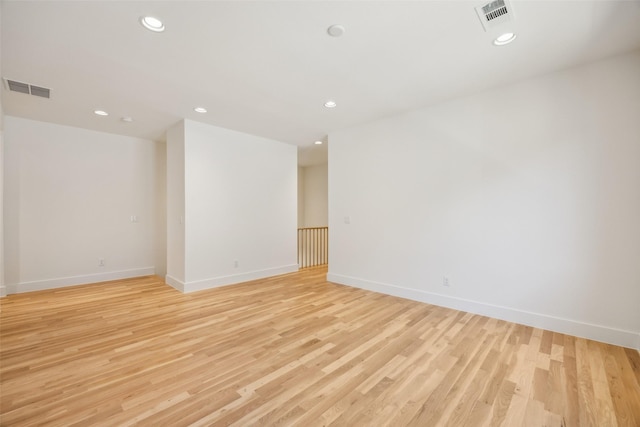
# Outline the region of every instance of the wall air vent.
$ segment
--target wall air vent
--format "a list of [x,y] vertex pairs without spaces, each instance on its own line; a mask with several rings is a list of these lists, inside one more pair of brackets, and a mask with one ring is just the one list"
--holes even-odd
[[50,89],[38,86],[28,84],[28,83],[21,82],[4,78],[5,86],[8,90],[45,98],[50,98]]
[[8,84],[9,90],[23,93],[28,94],[30,93],[28,84],[9,80],[6,80],[7,84]]
[[508,0],[496,0],[475,8],[475,9],[485,31],[487,31],[499,25],[513,20],[513,10],[511,5]]
[[31,95],[38,96],[46,98],[50,98],[50,89],[36,86],[32,85],[30,85],[31,91]]

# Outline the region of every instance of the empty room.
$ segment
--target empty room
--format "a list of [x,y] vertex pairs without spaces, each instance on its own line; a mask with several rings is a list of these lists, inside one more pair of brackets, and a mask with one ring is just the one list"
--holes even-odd
[[0,0],[0,426],[556,426],[640,426],[640,2],[635,0],[215,1],[34,1]]

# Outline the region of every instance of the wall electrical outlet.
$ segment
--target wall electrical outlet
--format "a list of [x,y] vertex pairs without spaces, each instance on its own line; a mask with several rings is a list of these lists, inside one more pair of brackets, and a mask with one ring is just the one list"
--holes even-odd
[[99,258],[98,261],[98,266],[103,267],[105,266],[105,259],[103,258]]
[[449,277],[445,276],[443,276],[443,280],[442,285],[446,287],[450,287],[450,284]]
[[238,268],[239,266],[239,262],[238,260],[234,260],[234,268]]

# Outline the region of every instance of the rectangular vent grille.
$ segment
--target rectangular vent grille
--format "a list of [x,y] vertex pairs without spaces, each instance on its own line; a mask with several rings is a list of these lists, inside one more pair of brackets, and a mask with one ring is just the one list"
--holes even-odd
[[8,90],[45,98],[50,98],[51,89],[33,85],[22,82],[11,80],[4,78],[5,84]]
[[32,85],[30,86],[31,90],[31,95],[38,96],[46,98],[50,98],[50,89]]
[[497,10],[505,7],[504,0],[496,0],[494,1],[483,6],[482,5],[482,10],[485,15],[487,15]]
[[487,14],[486,13],[486,18],[489,22],[490,21],[503,15],[507,13],[508,13],[506,7],[502,7],[500,8]]
[[28,84],[9,80],[8,81],[9,90],[23,93],[28,94],[30,93]]
[[482,6],[476,7],[476,11],[485,31],[487,31],[499,25],[513,20],[513,10],[508,0],[496,0]]

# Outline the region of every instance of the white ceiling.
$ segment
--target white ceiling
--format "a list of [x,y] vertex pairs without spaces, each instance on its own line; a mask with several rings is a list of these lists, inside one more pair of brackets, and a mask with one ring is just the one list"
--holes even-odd
[[[2,90],[4,114],[161,141],[168,127],[185,118],[295,144],[308,153],[317,148],[312,144],[332,131],[433,104],[449,99],[640,48],[640,1],[512,1],[516,19],[491,33],[485,33],[474,9],[485,1],[233,1],[2,1],[2,77],[51,88],[51,100]],[[161,18],[167,27],[165,33],[152,33],[141,26],[137,20],[145,14]],[[508,46],[495,47],[491,41],[504,30],[516,31],[518,39]],[[326,30],[331,24],[342,24],[347,30],[341,38],[328,37]],[[334,99],[339,105],[331,110],[323,107],[326,99]],[[109,117],[98,117],[92,113],[97,108],[109,111]],[[195,106],[205,106],[209,113],[203,115],[193,112]],[[132,116],[134,123],[121,122],[121,116]]]

